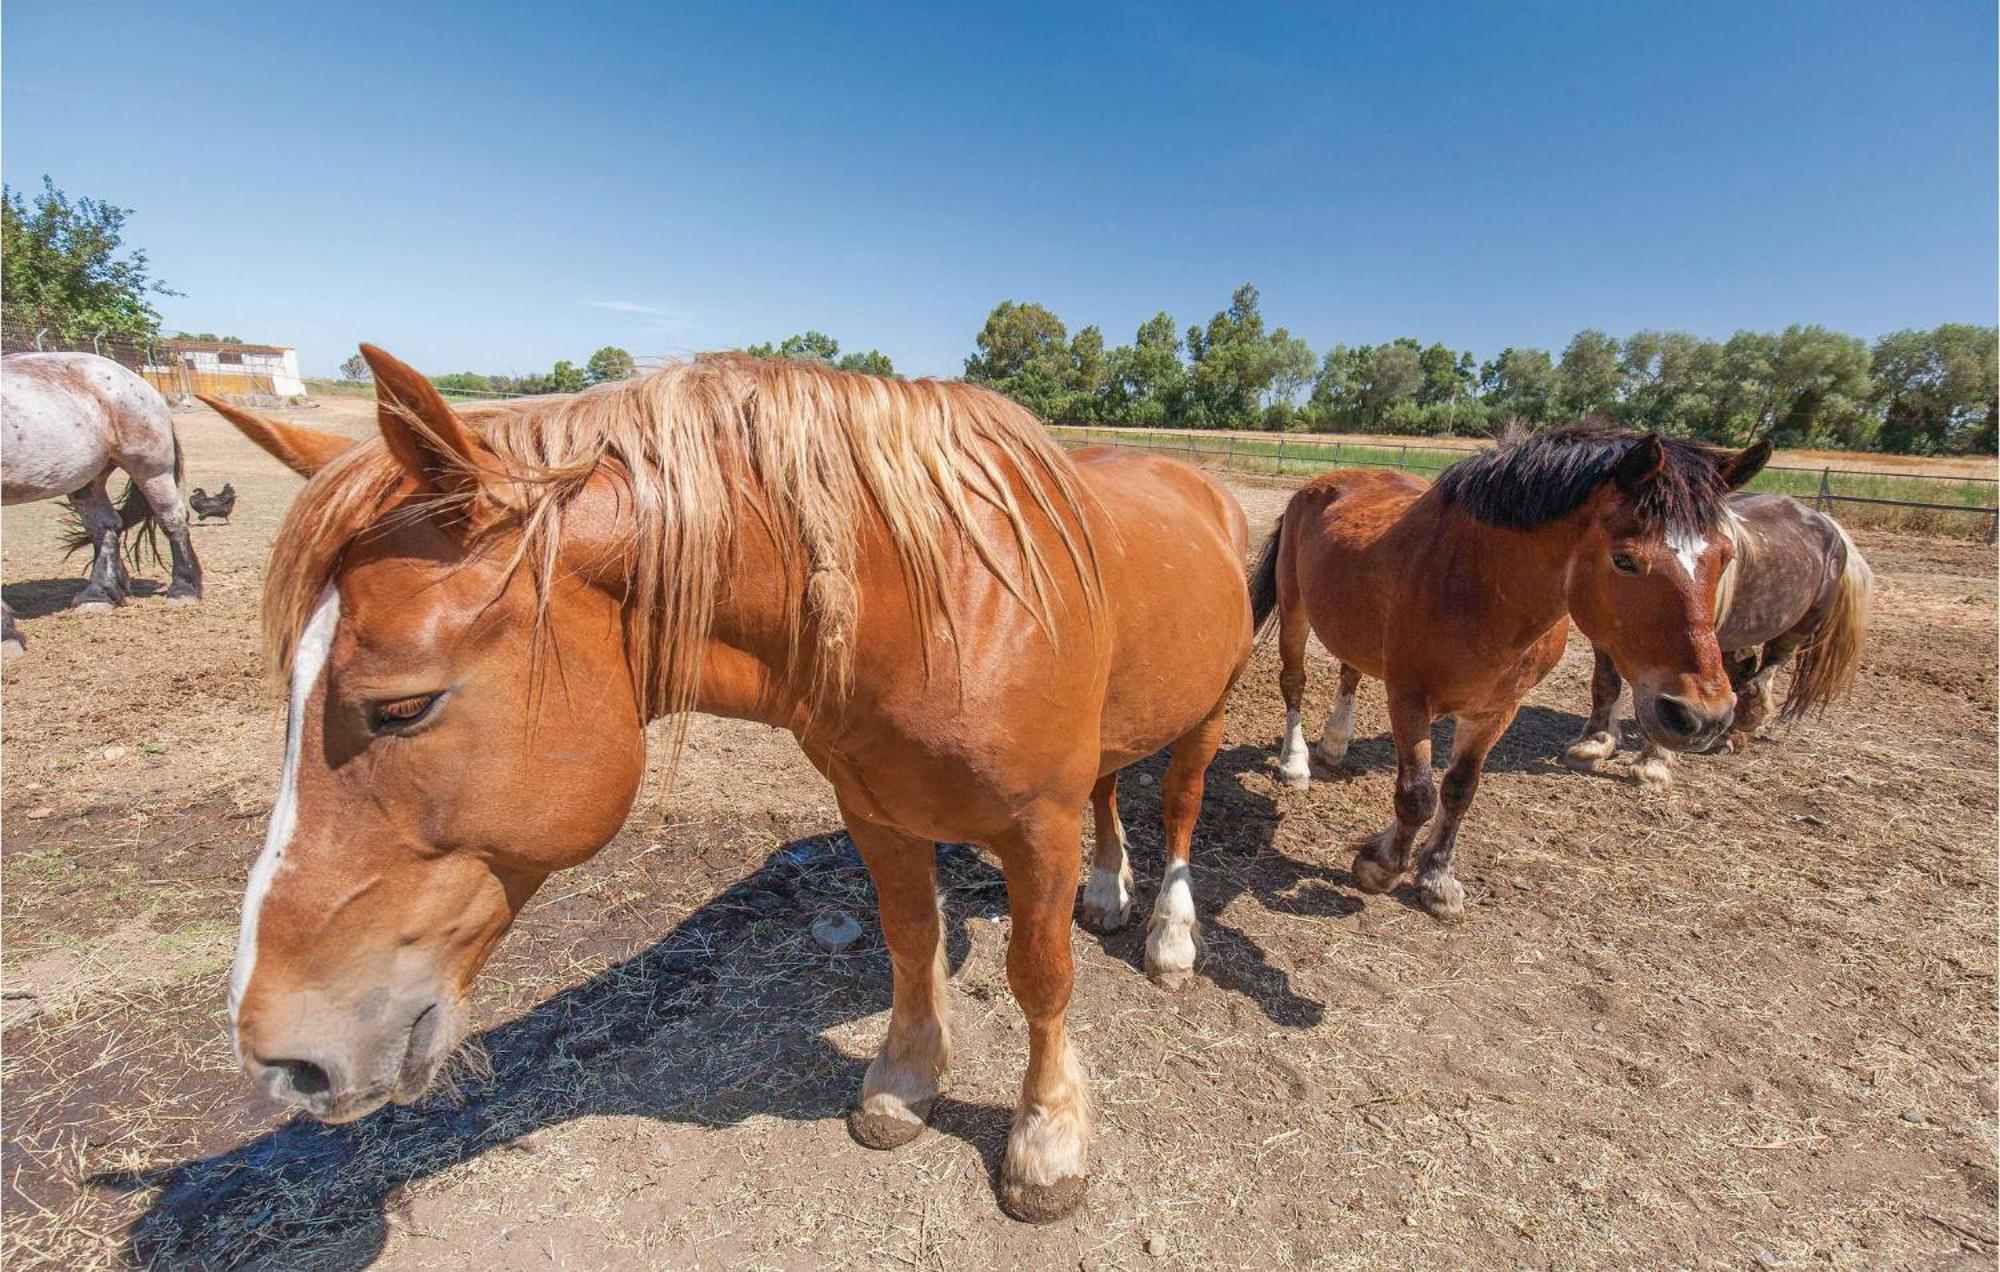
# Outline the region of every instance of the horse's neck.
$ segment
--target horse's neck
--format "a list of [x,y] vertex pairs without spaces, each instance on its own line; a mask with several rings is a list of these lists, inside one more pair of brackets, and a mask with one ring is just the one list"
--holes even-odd
[[1450,595],[1444,598],[1448,609],[1475,616],[1477,629],[1494,635],[1509,646],[1530,643],[1564,617],[1568,610],[1567,586],[1570,561],[1583,527],[1581,518],[1571,518],[1523,531],[1488,526],[1452,512],[1453,524],[1447,528]]

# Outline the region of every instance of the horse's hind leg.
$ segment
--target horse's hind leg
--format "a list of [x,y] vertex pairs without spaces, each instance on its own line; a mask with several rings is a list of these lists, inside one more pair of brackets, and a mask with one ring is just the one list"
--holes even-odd
[[1081,917],[1085,925],[1093,931],[1108,933],[1123,928],[1130,919],[1133,880],[1126,835],[1117,807],[1118,774],[1114,772],[1101,777],[1092,792],[1095,844],[1090,871],[1082,893]]
[[948,973],[935,875],[935,845],[850,817],[849,830],[875,883],[882,926],[893,968],[893,1003],[887,1038],[865,1074],[859,1106],[849,1116],[850,1133],[865,1146],[886,1150],[908,1142],[920,1133],[950,1058],[946,992]]
[[1343,762],[1354,733],[1355,697],[1363,674],[1357,669],[1342,662],[1340,669],[1339,692],[1335,705],[1329,712],[1319,741],[1314,749],[1321,761],[1329,766],[1338,766]]
[[1486,758],[1515,716],[1517,705],[1482,716],[1459,718],[1452,762],[1442,784],[1441,814],[1427,841],[1419,863],[1418,884],[1420,901],[1432,915],[1442,918],[1459,918],[1464,910],[1464,889],[1454,875],[1454,853],[1461,822],[1475,795]]
[[1080,867],[1080,807],[1044,807],[993,845],[1000,857],[1008,890],[1011,926],[1007,955],[1007,980],[1030,1028],[1028,1064],[1002,1170],[1001,1205],[1015,1218],[1045,1223],[1069,1213],[1083,1200],[1088,1173],[1087,1158],[1092,1116],[1087,1081],[1067,1037],[1066,1015],[1074,983],[1071,923]]
[[1310,765],[1302,721],[1302,701],[1306,678],[1305,654],[1310,625],[1298,584],[1288,558],[1281,548],[1278,587],[1280,674],[1280,687],[1286,708],[1285,731],[1280,753],[1280,780],[1293,789],[1305,789],[1310,783]]
[[93,554],[86,586],[71,600],[71,607],[82,612],[101,612],[122,604],[129,592],[129,577],[122,556],[120,517],[106,490],[110,471],[108,467],[88,485],[70,494],[69,500],[90,539]]
[[1593,770],[1599,762],[1608,759],[1617,752],[1618,740],[1615,725],[1615,713],[1623,688],[1623,683],[1609,655],[1593,646],[1595,660],[1592,681],[1592,707],[1590,716],[1579,738],[1565,753],[1565,762],[1584,771]]
[[1225,709],[1220,703],[1211,715],[1194,729],[1173,743],[1169,768],[1161,788],[1165,851],[1162,879],[1148,927],[1144,966],[1151,978],[1166,989],[1178,988],[1189,979],[1202,945],[1190,885],[1191,844],[1203,798],[1206,771],[1221,743]]
[[166,600],[191,602],[199,600],[202,594],[202,580],[200,566],[194,552],[186,509],[172,470],[138,479],[138,484],[155,520],[165,532],[169,542],[172,566],[172,576]]

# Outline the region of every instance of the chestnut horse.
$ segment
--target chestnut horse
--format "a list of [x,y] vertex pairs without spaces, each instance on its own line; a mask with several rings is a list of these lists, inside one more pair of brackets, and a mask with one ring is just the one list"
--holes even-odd
[[[978,842],[998,856],[1010,897],[1009,982],[1029,1025],[1028,1066],[1001,1177],[1002,1204],[1018,1218],[1049,1220],[1082,1200],[1091,1117],[1086,1080],[1066,1031],[1084,804],[1114,801],[1117,770],[1172,744],[1162,799],[1170,869],[1156,905],[1148,968],[1171,981],[1193,964],[1195,923],[1185,863],[1227,695],[1253,640],[1242,566],[1248,531],[1235,500],[1202,473],[1158,458],[1099,449],[1065,456],[1031,412],[968,384],[881,379],[794,362],[709,357],[573,395],[453,410],[421,374],[365,345],[378,393],[381,442],[357,445],[209,402],[308,481],[280,529],[265,589],[265,639],[291,690],[287,751],[266,845],[250,880],[229,997],[238,1057],[264,1089],[327,1120],[344,1121],[423,1092],[456,1039],[471,982],[523,905],[550,873],[591,858],[627,818],[644,768],[646,722],[695,710],[787,728],[828,780],[875,885],[895,982],[887,1037],[867,1071],[849,1127],[866,1146],[892,1148],[919,1134],[950,1058],[934,841]],[[1099,919],[1122,920],[1128,875],[1112,804],[1098,853],[1112,879],[1096,899]]]
[[[1729,499],[1722,525],[1736,550],[1718,587],[1716,634],[1738,703],[1733,726],[1719,745],[1731,751],[1741,750],[1775,709],[1779,720],[1794,721],[1837,700],[1852,684],[1865,643],[1873,576],[1865,559],[1839,523],[1789,497],[1775,494],[1737,494]],[[1589,769],[1616,754],[1615,712],[1623,687],[1615,662],[1603,649],[1595,649],[1591,714],[1581,736],[1564,757],[1574,766]],[[1631,771],[1642,784],[1662,791],[1672,785],[1671,753],[1649,740]],[[1774,676],[1796,653],[1797,663],[1782,707],[1775,703]]]
[[1507,440],[1449,468],[1432,486],[1400,472],[1338,471],[1316,478],[1292,497],[1252,576],[1253,609],[1260,630],[1275,613],[1280,624],[1281,690],[1287,710],[1280,774],[1293,787],[1310,781],[1301,718],[1305,644],[1309,629],[1342,664],[1340,695],[1321,742],[1323,757],[1337,763],[1352,732],[1353,693],[1362,674],[1385,680],[1398,769],[1393,824],[1358,847],[1351,870],[1355,886],[1368,893],[1386,892],[1411,868],[1413,840],[1439,805],[1431,773],[1431,727],[1441,714],[1457,716],[1452,760],[1443,783],[1442,815],[1422,850],[1419,899],[1437,917],[1460,917],[1465,894],[1454,874],[1454,846],[1486,758],[1531,690],[1562,657],[1570,616],[1633,684],[1638,717],[1648,735],[1672,750],[1702,749],[1727,729],[1735,705],[1712,629],[1716,589],[1734,548],[1720,527],[1725,492],[1749,481],[1769,457],[1768,442],[1729,456],[1681,441],[1584,425]]

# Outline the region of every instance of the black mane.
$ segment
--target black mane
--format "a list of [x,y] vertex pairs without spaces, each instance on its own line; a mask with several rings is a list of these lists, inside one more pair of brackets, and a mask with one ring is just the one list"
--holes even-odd
[[[1585,423],[1527,435],[1511,435],[1493,447],[1452,465],[1434,483],[1446,500],[1484,524],[1511,529],[1530,529],[1569,516],[1611,477],[1619,462],[1647,436],[1599,424]],[[1635,514],[1646,527],[1704,534],[1719,524],[1727,492],[1721,469],[1725,455],[1687,440],[1660,437],[1665,457],[1664,467],[1631,501]]]

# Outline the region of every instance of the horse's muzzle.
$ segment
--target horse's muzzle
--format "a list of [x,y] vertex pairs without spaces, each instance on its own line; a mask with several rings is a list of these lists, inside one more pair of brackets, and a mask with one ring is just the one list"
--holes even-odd
[[263,1092],[273,1099],[299,1108],[320,1120],[335,1124],[359,1119],[389,1103],[414,1101],[428,1088],[448,1048],[446,1010],[434,1001],[405,1016],[398,1027],[351,1031],[343,1038],[337,1025],[322,1025],[328,1034],[320,1039],[257,1040],[257,1045],[242,1044],[242,1065]]
[[1642,728],[1651,740],[1671,750],[1687,752],[1704,752],[1717,743],[1728,730],[1734,719],[1734,696],[1730,697],[1722,710],[1718,712],[1689,699],[1663,694],[1639,696],[1635,704],[1637,717]]

